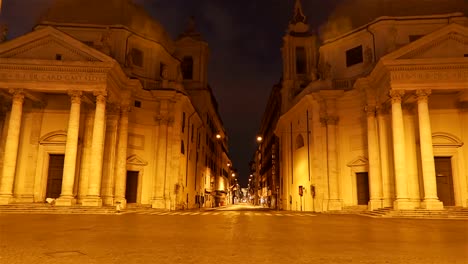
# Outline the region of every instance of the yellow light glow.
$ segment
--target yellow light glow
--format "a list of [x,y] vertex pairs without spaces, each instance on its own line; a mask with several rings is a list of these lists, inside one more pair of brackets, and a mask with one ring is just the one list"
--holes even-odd
[[261,136],[257,136],[257,142],[262,142],[263,138]]
[[221,138],[221,135],[220,134],[216,134],[216,138],[219,139]]

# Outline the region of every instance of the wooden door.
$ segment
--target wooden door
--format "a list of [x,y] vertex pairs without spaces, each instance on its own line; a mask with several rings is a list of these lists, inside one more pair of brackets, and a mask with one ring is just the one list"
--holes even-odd
[[139,172],[137,171],[127,171],[126,186],[126,193],[125,198],[126,196],[127,203],[135,203],[137,202],[138,182],[138,178]]
[[360,173],[356,173],[357,194],[358,198],[358,205],[367,205],[369,201],[369,189],[368,174],[367,172],[364,172]]
[[65,155],[61,154],[50,154],[49,157],[49,164],[47,181],[46,194],[46,198],[59,198],[61,193],[62,181],[63,176],[64,160]]
[[443,202],[444,206],[455,206],[454,193],[453,180],[452,176],[451,157],[435,157],[436,180],[437,188],[437,194],[441,202]]

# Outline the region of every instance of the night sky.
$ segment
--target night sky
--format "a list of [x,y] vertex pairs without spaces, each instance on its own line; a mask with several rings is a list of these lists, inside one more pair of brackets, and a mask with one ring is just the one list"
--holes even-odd
[[[256,146],[255,138],[270,90],[281,76],[282,66],[280,49],[282,44],[282,40],[293,12],[294,0],[133,0],[137,3],[143,4],[151,15],[160,22],[174,39],[184,30],[189,17],[194,15],[198,29],[209,44],[211,52],[208,79],[219,105],[219,111],[229,138],[230,155],[234,165],[239,171],[241,184],[246,187],[248,175],[248,164],[252,157]],[[53,0],[3,0],[2,14],[0,16],[0,23],[6,23],[9,27],[9,39],[30,32],[39,16]],[[312,28],[316,28],[324,22],[339,0],[302,0],[305,13]]]

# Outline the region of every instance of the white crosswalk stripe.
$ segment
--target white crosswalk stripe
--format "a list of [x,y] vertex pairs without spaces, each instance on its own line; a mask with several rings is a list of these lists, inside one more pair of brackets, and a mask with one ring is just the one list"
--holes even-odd
[[146,211],[126,212],[129,214],[147,215],[164,216],[206,216],[210,215],[215,216],[228,216],[232,217],[237,216],[254,216],[283,217],[312,217],[317,215],[309,213],[297,213],[275,212],[269,212],[235,211],[198,211],[200,212],[194,211],[154,211],[148,210]]

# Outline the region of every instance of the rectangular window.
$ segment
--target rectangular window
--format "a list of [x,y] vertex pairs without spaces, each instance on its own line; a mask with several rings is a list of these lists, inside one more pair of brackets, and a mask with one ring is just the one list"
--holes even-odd
[[136,66],[143,67],[143,52],[140,50],[136,48],[132,48],[131,53],[131,60],[132,64]]
[[185,56],[187,57],[184,57],[181,63],[181,68],[184,81],[185,80],[192,80],[193,78],[193,58],[189,56]]
[[56,54],[56,58],[54,59],[58,60],[62,60],[62,55],[60,54]]
[[346,66],[349,67],[363,62],[363,54],[362,47],[361,45],[346,51]]
[[166,69],[163,69],[167,66],[165,64],[161,62],[160,64],[159,71],[160,69],[159,74],[159,75],[162,79],[164,76],[163,76],[164,74],[164,70]]
[[185,120],[186,116],[184,111],[183,113],[182,118],[182,133],[184,133],[185,127]]
[[194,126],[192,123],[191,132],[191,141],[193,144],[193,139],[194,135],[193,137],[194,133]]
[[306,62],[306,52],[304,47],[296,47],[296,73],[299,74],[306,74],[307,67]]
[[134,107],[141,108],[141,101],[139,101],[135,100],[134,103]]

